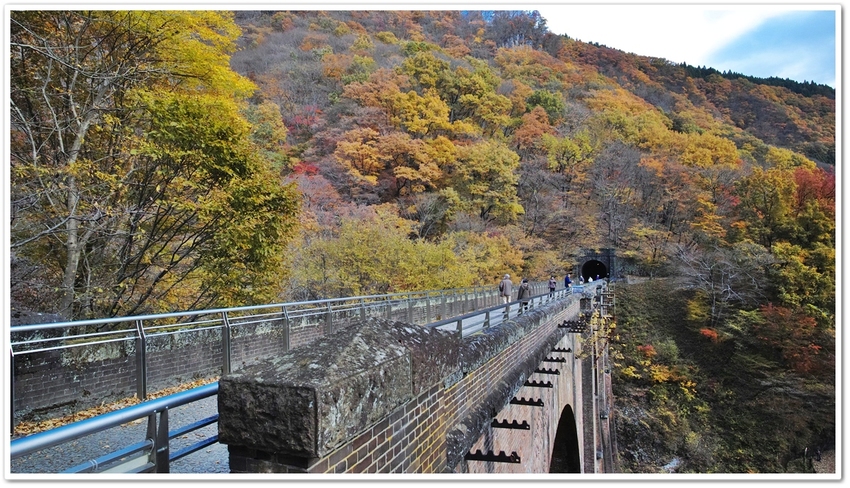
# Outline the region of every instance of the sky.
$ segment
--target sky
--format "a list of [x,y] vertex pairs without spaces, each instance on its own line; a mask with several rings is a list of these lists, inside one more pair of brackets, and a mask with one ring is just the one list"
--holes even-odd
[[551,4],[534,7],[546,21],[551,32],[586,42],[593,42],[634,54],[663,58],[675,63],[684,62],[693,66],[702,66],[764,78],[774,76],[802,82],[811,81],[836,87],[836,77],[839,72],[836,54],[841,52],[836,42],[841,11],[839,5],[815,4],[782,5],[778,4],[632,4]]
[[[675,63],[684,62],[693,66],[704,66],[764,78],[773,76],[800,81],[811,81],[836,87],[840,73],[840,27],[841,4],[835,3],[799,3],[795,4],[759,3],[765,0],[750,0],[747,4],[733,3],[703,3],[658,1],[652,3],[635,0],[621,0],[616,3],[587,3],[540,0],[530,3],[499,0],[461,0],[455,4],[439,0],[426,4],[413,0],[404,0],[373,4],[356,0],[338,0],[334,3],[305,3],[301,0],[271,4],[261,1],[255,4],[209,3],[198,0],[183,0],[191,8],[203,4],[206,8],[275,9],[391,9],[396,8],[435,9],[539,10],[551,32],[586,42],[593,42],[634,54],[663,58]],[[144,8],[160,8],[160,4],[154,3]],[[122,3],[96,0],[92,3]]]

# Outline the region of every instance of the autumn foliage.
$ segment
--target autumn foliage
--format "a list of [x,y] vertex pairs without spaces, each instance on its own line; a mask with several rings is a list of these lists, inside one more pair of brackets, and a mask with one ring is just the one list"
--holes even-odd
[[[831,87],[733,74],[632,54],[550,33],[537,11],[14,11],[10,19],[10,309],[55,314],[74,319],[474,285],[496,286],[502,274],[541,280],[575,271],[582,248],[616,248],[620,274],[670,280],[682,289],[679,333],[703,344],[702,352],[734,358],[745,349],[754,363],[831,385],[835,367],[836,267],[835,91]],[[633,338],[626,379],[652,380],[658,404],[680,402],[699,412],[698,383],[681,360],[677,342],[647,335]]]

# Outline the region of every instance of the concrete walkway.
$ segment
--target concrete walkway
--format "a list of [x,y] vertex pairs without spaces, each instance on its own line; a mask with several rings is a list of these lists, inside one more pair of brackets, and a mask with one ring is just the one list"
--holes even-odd
[[[36,452],[10,462],[10,473],[58,473],[114,451],[144,440],[147,423],[145,418],[104,431],[87,436],[62,445]],[[229,473],[227,445],[217,443],[171,463],[171,473]],[[208,417],[217,413],[217,395],[190,404],[177,407],[169,411],[169,424],[171,430]],[[217,434],[217,423],[172,440],[169,447],[173,453],[200,440]]]

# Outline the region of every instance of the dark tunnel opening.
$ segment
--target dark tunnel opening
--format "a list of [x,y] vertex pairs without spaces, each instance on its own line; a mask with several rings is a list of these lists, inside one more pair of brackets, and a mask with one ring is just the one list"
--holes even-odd
[[550,464],[549,473],[581,473],[581,468],[580,451],[575,417],[571,406],[567,405],[562,411],[558,424]]
[[608,270],[604,263],[597,260],[591,260],[586,262],[582,265],[580,275],[587,283],[591,277],[594,280],[608,278]]

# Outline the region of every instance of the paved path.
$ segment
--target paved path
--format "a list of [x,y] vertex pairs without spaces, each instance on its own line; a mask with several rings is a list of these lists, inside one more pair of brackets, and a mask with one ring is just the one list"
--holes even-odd
[[[145,436],[147,423],[146,419],[141,419],[55,447],[36,452],[10,462],[10,473],[60,473],[65,470],[143,440]],[[229,473],[227,446],[222,444],[213,444],[172,463],[171,473]],[[217,395],[169,410],[169,424],[171,430],[213,415],[217,412]],[[170,446],[172,454],[180,449],[217,433],[217,425],[214,424],[172,440]]]

